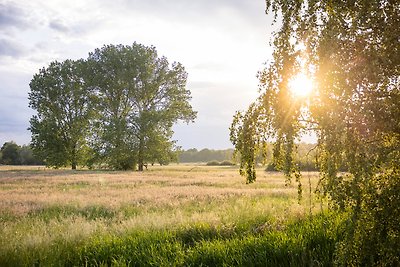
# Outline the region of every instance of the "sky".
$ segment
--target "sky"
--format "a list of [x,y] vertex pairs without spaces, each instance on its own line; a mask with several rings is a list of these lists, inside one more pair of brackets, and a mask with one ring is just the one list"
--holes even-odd
[[229,127],[236,110],[245,110],[258,95],[257,71],[261,70],[273,53],[269,43],[272,30],[272,17],[265,14],[265,0],[104,0],[19,0],[9,1],[0,0],[0,145],[12,140],[20,144],[30,143],[29,119],[36,112],[28,107],[29,83],[35,73],[53,61],[86,58],[89,52],[106,44],[117,44],[130,45],[136,42],[149,46],[155,46],[160,56],[166,56],[170,62],[178,61],[184,65],[188,74],[187,89],[191,91],[193,109],[199,113],[196,122],[188,125],[181,122],[174,126],[174,138],[183,149],[196,148],[224,149],[233,147],[229,140]]

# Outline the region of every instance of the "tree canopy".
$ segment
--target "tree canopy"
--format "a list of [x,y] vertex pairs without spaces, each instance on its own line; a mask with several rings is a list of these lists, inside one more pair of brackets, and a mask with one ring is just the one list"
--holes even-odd
[[31,144],[35,153],[45,160],[46,164],[57,167],[64,166],[68,164],[72,166],[72,169],[76,169],[77,165],[83,161],[86,144],[86,138],[89,128],[89,121],[93,116],[95,112],[90,87],[86,86],[85,81],[85,63],[82,59],[77,61],[67,60],[63,62],[53,62],[46,68],[42,68],[37,75],[35,74],[30,84],[31,90],[29,94],[29,106],[38,112],[30,120],[30,129],[32,133],[32,140]]
[[[280,24],[280,28],[274,35],[272,44],[274,48],[273,59],[259,75],[261,95],[246,112],[236,113],[231,129],[231,139],[241,157],[241,171],[251,183],[256,179],[255,166],[255,156],[269,140],[274,142],[274,161],[276,166],[285,173],[288,178],[296,177],[301,193],[300,172],[293,160],[297,142],[304,132],[314,132],[317,137],[317,160],[320,173],[320,191],[327,195],[337,207],[351,211],[351,219],[347,242],[342,244],[338,257],[338,262],[351,265],[386,265],[399,264],[400,215],[399,211],[400,167],[400,91],[400,5],[399,1],[384,0],[374,1],[318,1],[308,0],[294,1],[288,0],[280,1],[266,0],[267,12],[271,12]],[[301,96],[293,94],[290,87],[298,74],[306,75],[313,81],[313,89],[309,94]],[[341,165],[347,169],[346,174],[340,171]]]
[[131,46],[115,45],[104,46],[89,55],[88,62],[91,69],[92,77],[91,84],[97,89],[100,116],[97,124],[101,130],[95,141],[101,149],[96,151],[116,168],[121,169],[128,169],[137,163],[141,171],[145,162],[169,162],[170,151],[174,149],[174,142],[170,140],[173,134],[172,129],[173,124],[179,120],[190,122],[194,120],[196,115],[189,102],[191,98],[190,93],[186,88],[187,73],[181,63],[169,63],[165,57],[158,57],[156,49],[152,47],[148,47],[135,43]]
[[34,152],[50,166],[59,167],[69,164],[74,170],[78,164],[91,166],[104,165],[116,169],[134,169],[137,164],[141,171],[146,162],[159,162],[165,164],[175,158],[175,141],[171,140],[173,124],[179,120],[190,122],[194,120],[196,115],[189,102],[191,98],[190,93],[186,88],[187,73],[180,63],[169,63],[165,57],[158,57],[155,47],[148,47],[135,43],[131,46],[108,45],[96,50],[85,60],[53,62],[46,68],[41,69],[33,78],[30,84],[31,90],[29,94],[30,107],[38,112],[30,120],[30,129],[32,133],[32,145]]

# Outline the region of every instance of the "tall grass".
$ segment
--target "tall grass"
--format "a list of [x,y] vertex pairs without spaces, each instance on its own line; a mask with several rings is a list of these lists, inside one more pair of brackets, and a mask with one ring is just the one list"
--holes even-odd
[[340,239],[342,231],[342,217],[334,214],[325,213],[306,219],[298,219],[278,227],[264,227],[269,222],[259,221],[255,224],[240,225],[234,226],[202,224],[186,225],[176,229],[142,230],[131,229],[123,233],[106,233],[102,231],[96,231],[82,239],[77,237],[66,238],[65,234],[58,236],[50,242],[40,242],[38,237],[34,237],[35,242],[24,248],[16,247],[12,250],[1,250],[0,261],[0,266],[24,266],[38,264],[45,266],[58,266],[62,265],[73,266],[160,266],[331,266],[333,262],[335,244]]
[[[283,176],[271,173],[262,174],[256,184],[246,185],[234,168],[213,167],[171,166],[142,173],[74,171],[38,171],[16,170],[0,171],[0,266],[158,266],[327,266],[332,265],[334,246],[341,237],[343,215],[322,212],[316,202],[315,196],[306,196],[302,203],[297,203],[296,186],[286,186]],[[316,180],[314,175],[312,181],[314,188]],[[308,216],[310,207],[314,215]]]

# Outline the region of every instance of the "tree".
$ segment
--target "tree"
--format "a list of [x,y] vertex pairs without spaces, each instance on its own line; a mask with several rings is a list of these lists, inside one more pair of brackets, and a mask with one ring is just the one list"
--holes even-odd
[[10,142],[5,142],[1,148],[0,151],[0,164],[11,165],[39,165],[43,164],[43,162],[34,157],[32,149],[29,146],[25,145],[20,146],[11,140]]
[[19,152],[20,164],[23,165],[43,165],[43,161],[42,161],[38,159],[33,155],[33,151],[31,147],[27,145],[22,145],[20,148]]
[[[241,170],[250,182],[255,180],[254,156],[267,140],[274,141],[274,164],[290,178],[296,176],[301,192],[300,173],[293,160],[296,149],[296,142],[303,132],[313,130],[317,135],[318,142],[317,151],[318,165],[321,173],[320,177],[321,191],[326,194],[339,209],[349,210],[351,214],[345,241],[338,246],[338,263],[345,265],[377,265],[394,266],[400,264],[400,208],[400,120],[400,75],[400,2],[388,0],[370,1],[365,0],[353,1],[308,0],[296,1],[287,0],[283,1],[266,0],[267,11],[272,11],[276,19],[281,18],[281,26],[274,36],[274,47],[273,60],[265,70],[259,73],[260,86],[263,93],[247,112],[237,114],[231,127],[231,139],[241,156]],[[291,93],[290,83],[298,72],[312,77],[314,84],[314,90],[309,96],[297,97]],[[344,175],[339,170],[340,166],[348,170]]]
[[172,132],[168,135],[157,134],[153,134],[149,137],[149,141],[147,144],[147,148],[144,154],[144,161],[149,162],[153,165],[153,164],[157,162],[161,165],[167,165],[171,162],[178,162],[178,152],[180,148],[175,145],[176,142],[169,139],[172,137]]
[[19,152],[21,148],[15,142],[11,141],[12,142],[5,142],[1,148],[1,163],[7,165],[20,165],[21,163],[19,155]]
[[77,61],[67,60],[63,62],[52,62],[47,68],[43,68],[35,75],[30,83],[29,106],[38,112],[30,120],[30,130],[32,134],[32,138],[31,145],[35,154],[45,161],[46,165],[57,167],[71,165],[72,169],[76,169],[78,164],[83,163],[87,149],[86,140],[90,120],[95,114],[93,106],[93,94],[91,88],[86,85],[85,77],[87,77],[85,63],[82,59]]
[[137,163],[139,170],[143,170],[143,165],[147,162],[154,162],[155,151],[161,155],[166,155],[175,144],[170,140],[173,132],[171,128],[176,121],[181,120],[188,122],[194,121],[196,114],[189,103],[191,92],[185,89],[187,74],[183,66],[179,63],[170,64],[165,57],[158,57],[156,49],[152,47],[148,47],[135,43],[131,46],[115,45],[105,46],[89,54],[88,62],[90,66],[92,75],[91,84],[97,89],[100,117],[94,124],[96,128],[96,132],[92,141],[96,149],[98,157],[105,160],[111,166],[118,169],[133,169]]

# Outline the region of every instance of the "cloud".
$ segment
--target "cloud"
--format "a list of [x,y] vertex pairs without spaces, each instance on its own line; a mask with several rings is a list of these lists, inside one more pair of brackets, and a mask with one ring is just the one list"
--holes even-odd
[[189,87],[192,89],[196,90],[199,89],[206,89],[211,87],[215,87],[216,86],[215,82],[203,81],[189,81],[187,85]]
[[229,31],[241,28],[249,28],[266,29],[266,20],[273,20],[265,15],[265,5],[263,1],[223,0],[216,1],[214,0],[204,0],[196,1],[178,0],[171,1],[163,0],[148,0],[144,1],[134,0],[115,0],[111,1],[104,0],[96,2],[97,9],[106,10],[111,14],[118,13],[120,17],[129,16],[134,17],[138,14],[146,14],[147,17],[156,19],[161,18],[168,23],[173,23],[193,25],[197,25],[201,27],[222,27]]
[[194,124],[187,125],[183,123],[179,123],[174,126],[174,139],[178,140],[177,144],[181,146],[185,149],[193,148],[194,147],[199,149],[204,148],[222,149],[231,148],[232,144],[229,140],[229,128],[233,118],[234,113],[238,110],[245,110],[250,103],[256,99],[257,95],[257,87],[246,83],[242,85],[234,83],[221,83],[209,81],[188,81],[188,89],[190,89],[193,97],[191,103],[194,109],[198,112],[198,116]]
[[18,58],[25,54],[25,51],[23,47],[18,43],[14,41],[7,39],[2,38],[1,40],[0,38],[0,57],[3,56],[9,56],[14,58]]
[[[0,143],[3,142],[13,140],[20,144],[28,144],[30,137],[29,131],[27,129],[29,126],[29,118],[32,116],[33,112],[32,110],[28,108],[28,100],[26,96],[24,97],[20,96],[22,95],[24,90],[19,90],[16,88],[11,88],[7,95],[7,88],[3,87],[0,87],[1,95],[2,102],[0,108]],[[16,95],[12,95],[12,90],[17,91]]]
[[26,121],[20,122],[13,121],[7,120],[7,118],[0,117],[0,118],[2,121],[1,125],[0,126],[0,132],[5,133],[11,133],[16,132],[22,129],[26,129],[27,128],[27,124]]
[[173,140],[177,140],[177,145],[182,147],[184,149],[196,148],[199,149],[207,148],[218,149],[223,149],[232,148],[233,146],[229,140],[229,130],[227,125],[215,125],[211,126],[208,124],[197,120],[194,124],[187,125],[183,123],[176,124],[173,128],[174,131]]
[[70,31],[70,30],[61,20],[55,19],[57,20],[51,20],[49,23],[49,27],[54,30],[64,33],[66,33]]
[[50,18],[50,20],[48,24],[49,28],[57,32],[69,35],[70,37],[73,36],[82,36],[93,30],[97,28],[101,25],[101,21],[96,20],[95,18],[90,20],[85,19],[73,20],[66,20],[59,18],[54,19]]
[[219,71],[224,69],[225,66],[223,64],[214,62],[202,62],[193,66],[193,69],[198,70],[215,70]]
[[[116,0],[112,2],[104,1],[102,2],[110,7],[119,7],[129,11],[136,10],[144,11],[149,13],[163,15],[161,16],[178,19],[190,19],[202,17],[204,20],[208,20],[214,15],[222,10],[230,9],[237,11],[242,15],[247,16],[255,10],[260,5],[254,1],[232,0],[221,0],[217,1],[213,0],[189,1],[185,0],[176,0],[172,1],[160,0],[135,1],[129,0]],[[258,11],[263,14],[265,8]],[[208,13],[207,17],[203,16]]]
[[25,107],[27,104],[27,98],[19,100],[10,98],[6,98],[7,102],[3,102],[0,108],[0,137],[1,141],[8,141],[13,140],[21,144],[28,144],[30,135],[27,129],[29,126],[29,118],[33,112]]
[[4,31],[10,28],[26,29],[26,28],[30,27],[29,18],[28,20],[29,17],[23,9],[10,2],[6,2],[8,3],[0,3],[0,30],[1,28],[3,32]]

